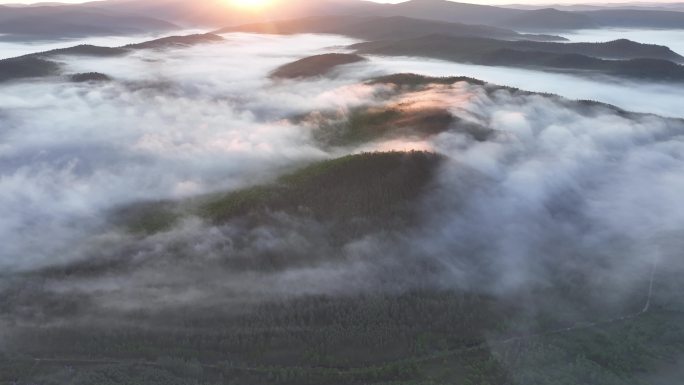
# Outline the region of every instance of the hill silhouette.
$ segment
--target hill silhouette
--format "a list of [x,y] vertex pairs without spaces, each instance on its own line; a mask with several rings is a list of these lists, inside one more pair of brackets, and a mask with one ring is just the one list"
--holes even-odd
[[281,66],[271,73],[271,77],[276,78],[286,78],[290,79],[312,77],[325,75],[331,71],[337,66],[359,62],[367,60],[361,56],[353,54],[329,53],[327,54],[317,55],[301,59],[291,63]]
[[402,16],[374,17],[344,16],[327,16],[323,17],[311,17],[300,19],[282,20],[240,25],[223,28],[216,33],[243,32],[289,34],[300,33],[318,33],[339,34],[366,40],[378,40],[412,38],[432,34],[440,34],[454,36],[468,36],[523,40],[558,41],[566,40],[561,37],[549,35],[538,35],[522,34],[512,30],[498,27],[420,19]]
[[81,37],[99,35],[117,35],[156,32],[166,32],[181,29],[176,24],[144,15],[134,15],[117,12],[109,12],[89,7],[53,5],[22,7],[0,6],[0,34],[8,34],[7,38],[14,40],[29,39],[48,39]]
[[52,75],[56,75],[59,71],[59,65],[56,63],[36,57],[21,57],[17,58],[13,58],[0,60],[0,82],[16,79],[51,76]]
[[360,226],[392,226],[406,221],[411,215],[411,201],[418,198],[432,178],[441,160],[441,156],[423,152],[389,152],[385,153],[365,153],[317,163],[282,177],[272,184],[257,186],[223,194],[215,194],[185,202],[172,203],[168,202],[131,207],[118,212],[118,221],[136,232],[152,233],[166,229],[184,216],[198,215],[216,223],[221,223],[241,217],[260,216],[264,213],[281,211],[296,215],[310,216],[318,220],[333,221],[340,232],[336,235],[343,238],[350,236],[347,232]]
[[0,60],[0,81],[34,77],[45,77],[58,74],[60,70],[60,65],[55,59],[60,56],[88,56],[103,57],[122,56],[135,50],[150,49],[160,49],[178,47],[185,47],[198,44],[222,41],[222,37],[212,34],[194,34],[182,36],[172,36],[153,40],[146,42],[118,47],[106,47],[91,45],[82,45],[30,54],[15,58]]
[[[362,43],[351,46],[361,54],[412,56],[420,56],[452,61],[485,65],[543,68],[557,70],[591,71],[608,75],[663,81],[671,80],[684,81],[684,67],[674,62],[659,57],[673,57],[681,62],[681,57],[665,48],[622,41],[592,44],[584,43],[571,43],[560,45],[548,43],[515,42],[476,38],[464,38],[433,35],[415,39]],[[607,60],[596,56],[608,57],[612,59],[623,57],[627,60]]]

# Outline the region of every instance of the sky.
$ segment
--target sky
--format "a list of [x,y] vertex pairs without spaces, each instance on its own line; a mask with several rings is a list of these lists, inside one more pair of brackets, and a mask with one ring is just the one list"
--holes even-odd
[[[629,0],[602,0],[598,1],[582,0],[501,0],[461,0],[461,2],[483,4],[503,4],[508,3],[513,4],[572,4],[595,3],[629,3]],[[29,4],[46,2],[46,0],[0,0],[0,4],[16,4],[20,3]],[[639,0],[630,2],[649,3],[658,3],[679,2],[679,0]],[[398,3],[406,0],[368,0],[383,3]],[[62,3],[81,3],[93,0],[61,0]]]

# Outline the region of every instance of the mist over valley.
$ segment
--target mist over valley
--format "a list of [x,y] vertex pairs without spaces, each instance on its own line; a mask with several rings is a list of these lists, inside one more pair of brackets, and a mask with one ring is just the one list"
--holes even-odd
[[[428,0],[415,0],[395,5],[348,1],[236,6],[153,0],[11,7],[26,17],[54,17],[43,29],[10,31],[9,12],[0,21],[0,181],[0,385],[183,384],[370,384],[611,385],[672,384],[684,353],[681,236],[684,225],[684,125],[678,11],[638,14],[641,20],[616,22],[617,9],[539,11]],[[95,31],[78,12],[95,12],[117,29]],[[49,29],[52,37],[35,38]],[[168,33],[155,30],[172,24]]]

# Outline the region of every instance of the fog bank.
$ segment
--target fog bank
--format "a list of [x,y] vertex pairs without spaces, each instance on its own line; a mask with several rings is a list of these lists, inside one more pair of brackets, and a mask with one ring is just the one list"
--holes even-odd
[[[330,156],[310,143],[309,133],[281,119],[320,106],[333,106],[338,102],[326,92],[344,85],[345,81],[277,85],[267,79],[268,72],[280,65],[334,45],[349,44],[350,40],[332,36],[305,36],[288,37],[233,35],[226,42],[176,50],[141,51],[126,57],[106,58],[62,57],[67,72],[103,72],[114,78],[114,82],[74,84],[59,78],[2,84],[0,94],[0,239],[3,244],[0,261],[4,269],[71,259],[78,255],[77,243],[102,225],[104,210],[129,202],[175,198],[221,189],[231,189],[262,181],[289,167]],[[362,97],[349,92],[348,98]]]
[[656,29],[632,29],[610,28],[596,29],[579,30],[562,33],[558,33],[558,35],[566,38],[573,42],[605,42],[620,39],[627,39],[641,43],[663,45],[668,47],[681,55],[684,55],[684,30]]
[[[0,260],[5,271],[32,269],[76,261],[118,261],[106,274],[43,282],[47,289],[63,294],[96,295],[98,306],[116,309],[154,308],[182,304],[215,304],[240,298],[257,300],[296,295],[339,295],[380,291],[399,292],[418,288],[465,289],[497,296],[555,287],[581,280],[590,298],[620,309],[639,290],[655,259],[676,259],[678,247],[662,247],[684,228],[684,207],[677,193],[684,188],[684,126],[681,121],[652,116],[625,115],[604,106],[581,104],[559,98],[470,84],[432,85],[413,91],[386,84],[360,84],[372,75],[409,71],[437,75],[516,76],[522,88],[531,89],[534,74],[560,90],[578,84],[574,77],[404,58],[373,58],[370,62],[338,68],[334,77],[294,81],[272,81],[267,74],[280,65],[313,54],[337,50],[350,40],[338,37],[309,35],[285,36],[230,34],[225,42],[171,50],[141,51],[119,58],[64,58],[68,72],[101,71],[115,78],[111,83],[74,84],[54,79],[4,85],[1,98],[3,126],[0,151],[0,241],[6,245]],[[418,149],[442,153],[447,160],[427,194],[416,203],[421,225],[404,230],[363,233],[343,244],[334,244],[329,225],[310,218],[276,212],[261,218],[257,227],[237,221],[216,224],[192,217],[181,219],[175,227],[147,237],[112,230],[106,222],[106,210],[135,202],[190,197],[213,191],[229,190],[269,181],[304,164],[349,153],[375,150]],[[383,138],[356,146],[328,149],[313,140],[310,127],[289,118],[314,111],[336,111],[342,118],[361,105],[422,106],[448,110],[457,120],[447,131],[424,138]],[[274,256],[298,262],[275,269],[233,268],[234,261],[268,261]],[[493,134],[479,141],[462,129],[465,123],[491,130]],[[607,85],[586,81],[593,92]]]
[[433,76],[468,76],[496,84],[514,87],[530,91],[556,94],[571,99],[593,100],[615,105],[630,111],[659,114],[664,116],[684,117],[684,112],[681,107],[681,102],[684,98],[684,87],[662,83],[638,82],[616,78],[597,77],[583,77],[565,74],[504,67],[494,67],[464,64],[423,58],[401,57],[371,57],[372,65],[368,70],[377,72],[379,68],[386,73],[410,72]]
[[[169,35],[167,31],[163,33],[157,33],[115,36],[96,36],[83,38],[48,40],[35,40],[27,41],[15,40],[10,36],[6,36],[0,35],[0,60],[38,52],[70,47],[83,44],[113,47],[140,43]],[[207,32],[203,30],[193,29],[182,30],[174,31],[174,34],[183,35]]]

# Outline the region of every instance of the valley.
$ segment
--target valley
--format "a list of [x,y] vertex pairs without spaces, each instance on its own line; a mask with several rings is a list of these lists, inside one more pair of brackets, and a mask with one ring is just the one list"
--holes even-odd
[[[250,3],[188,2],[172,0],[110,0],[79,4],[0,5],[0,199],[0,385],[449,385],[671,385],[684,352],[681,239],[684,217],[680,194],[684,181],[683,53],[678,42],[681,12],[624,5],[502,6],[419,0],[388,4],[351,0]],[[45,20],[39,28],[20,20]]]

